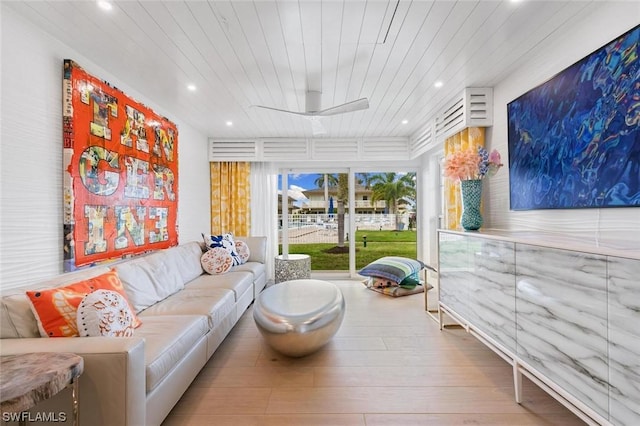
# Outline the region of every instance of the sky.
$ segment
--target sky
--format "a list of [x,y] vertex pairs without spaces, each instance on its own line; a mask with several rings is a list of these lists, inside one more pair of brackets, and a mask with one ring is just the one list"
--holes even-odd
[[[289,195],[293,198],[297,200],[304,199],[304,196],[301,191],[318,188],[317,187],[314,182],[321,175],[317,174],[289,174],[288,178],[289,190]],[[278,181],[278,190],[280,191],[282,188],[281,176],[279,176]]]

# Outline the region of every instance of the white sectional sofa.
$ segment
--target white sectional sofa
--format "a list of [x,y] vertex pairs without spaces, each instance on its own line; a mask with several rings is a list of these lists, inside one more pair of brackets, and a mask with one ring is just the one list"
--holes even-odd
[[[0,307],[0,355],[9,355],[32,352],[71,352],[83,356],[85,368],[79,382],[80,422],[84,425],[136,426],[159,425],[165,418],[196,376],[266,283],[265,267],[266,237],[235,237],[248,243],[251,255],[249,261],[222,275],[209,275],[203,271],[200,261],[204,244],[192,242],[107,266],[99,266],[77,272],[64,274],[39,283],[3,292]],[[133,337],[40,337],[36,320],[25,294],[25,290],[59,287],[105,273],[114,267],[124,285],[129,301],[142,323],[135,331]],[[71,420],[71,391],[64,391],[38,405],[36,411],[66,411]]]

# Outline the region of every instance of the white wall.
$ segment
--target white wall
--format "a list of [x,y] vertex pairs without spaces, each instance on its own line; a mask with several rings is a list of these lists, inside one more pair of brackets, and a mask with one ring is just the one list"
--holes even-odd
[[[488,133],[488,146],[499,150],[502,154],[505,166],[508,162],[507,153],[507,104],[522,94],[550,78],[587,55],[640,23],[640,2],[602,2],[600,10],[596,13],[585,17],[579,25],[566,31],[560,39],[542,47],[542,54],[532,57],[530,61],[494,88],[494,124]],[[484,214],[486,227],[514,230],[541,230],[566,234],[579,234],[602,241],[640,241],[640,208],[628,208],[517,211],[509,211],[509,194],[508,171],[506,167],[489,180],[485,194],[485,207]]]
[[[608,2],[602,2],[599,12],[582,16],[579,25],[569,28],[560,36],[540,48],[540,53],[533,55],[528,62],[494,87],[494,125],[487,129],[487,148],[497,148],[502,155],[505,166],[496,176],[486,180],[483,185],[483,208],[484,228],[491,228],[515,231],[522,230],[535,230],[593,239],[604,244],[624,248],[640,248],[640,208],[577,209],[563,210],[511,211],[509,207],[509,185],[507,135],[507,104],[518,97],[640,23],[640,2]],[[438,141],[428,152],[421,156],[422,180],[420,218],[423,259],[437,265],[436,236],[437,221],[440,210],[439,165],[438,160],[442,154],[442,141]]]
[[62,257],[62,70],[64,57],[73,59],[89,72],[109,82],[137,100],[172,120],[178,126],[179,172],[179,239],[181,243],[201,238],[200,232],[208,232],[210,228],[209,166],[207,162],[207,137],[182,122],[179,117],[172,116],[168,108],[153,103],[153,94],[141,94],[107,71],[109,64],[95,64],[80,55],[70,47],[56,41],[1,4],[1,89],[0,195],[0,289],[49,277],[63,272]]

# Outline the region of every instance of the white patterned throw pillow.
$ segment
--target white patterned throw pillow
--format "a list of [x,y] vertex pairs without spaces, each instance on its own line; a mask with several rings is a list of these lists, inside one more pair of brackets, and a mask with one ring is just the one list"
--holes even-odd
[[240,259],[241,264],[243,264],[247,262],[250,256],[250,250],[248,245],[243,241],[237,240],[239,241],[235,241],[236,249],[237,254]]
[[202,234],[207,250],[209,250],[220,247],[224,249],[232,256],[233,266],[242,264],[241,259],[237,252],[237,250],[232,232],[219,235],[208,235]]
[[106,290],[97,290],[90,293],[83,298],[78,307],[76,319],[78,332],[80,336],[84,337],[95,336],[128,337],[132,336],[134,332],[133,321],[134,317],[127,301],[122,295],[114,291]]
[[229,271],[233,265],[233,260],[231,255],[224,248],[216,247],[205,252],[201,257],[201,264],[203,268],[207,273],[212,275],[223,274]]

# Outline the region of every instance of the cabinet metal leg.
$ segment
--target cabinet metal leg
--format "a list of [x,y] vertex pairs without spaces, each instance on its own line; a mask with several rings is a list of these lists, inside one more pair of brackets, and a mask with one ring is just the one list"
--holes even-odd
[[73,421],[73,426],[79,426],[79,403],[78,399],[79,391],[79,382],[77,378],[75,378],[71,386],[72,388],[72,399]]
[[520,371],[518,362],[515,359],[513,362],[513,374],[514,382],[515,400],[519,405],[522,401],[522,374]]

